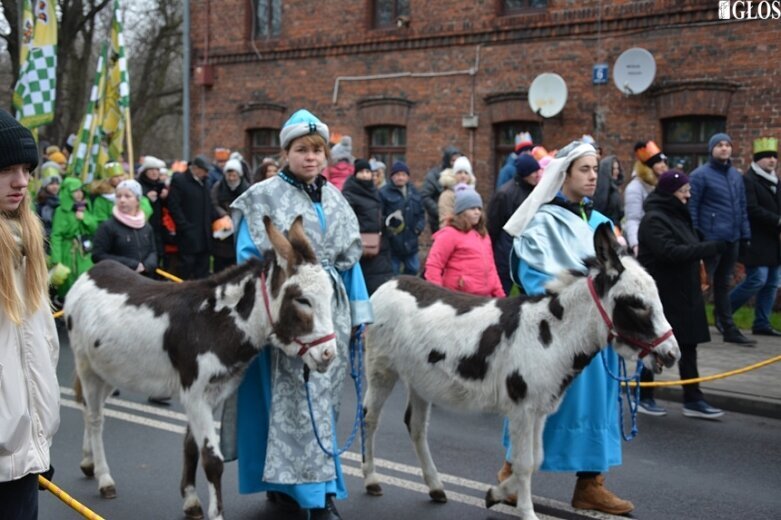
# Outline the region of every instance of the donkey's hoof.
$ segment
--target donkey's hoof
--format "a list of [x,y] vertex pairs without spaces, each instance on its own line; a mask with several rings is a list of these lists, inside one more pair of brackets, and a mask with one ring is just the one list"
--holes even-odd
[[439,489],[429,490],[429,495],[432,500],[437,503],[447,503],[447,498],[444,490]]
[[382,496],[383,492],[381,486],[378,484],[370,484],[366,486],[366,492],[371,496]]
[[184,512],[186,518],[195,520],[199,520],[204,518],[203,512],[202,508],[200,504],[195,504],[185,509]]
[[493,497],[492,488],[489,488],[488,490],[485,498],[485,502],[486,508],[490,508],[497,504],[501,502],[501,501],[496,499]]
[[84,465],[80,465],[80,468],[82,472],[85,476],[89,478],[93,478],[94,476],[94,464],[86,464]]
[[100,493],[102,498],[107,499],[113,499],[117,497],[116,487],[114,485],[110,485],[102,488],[100,488]]

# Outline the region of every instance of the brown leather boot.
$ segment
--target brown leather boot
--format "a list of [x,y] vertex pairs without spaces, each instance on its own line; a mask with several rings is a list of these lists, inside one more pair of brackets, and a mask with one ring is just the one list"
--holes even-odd
[[[512,465],[505,460],[502,467],[497,475],[498,482],[501,483],[512,475]],[[509,505],[515,507],[517,502],[517,495],[509,495],[504,501],[504,503]]]
[[632,511],[634,507],[630,501],[624,500],[619,498],[604,486],[604,475],[598,475],[593,477],[579,477],[577,481],[572,500],[572,506],[581,509],[595,510],[610,514],[619,515],[626,514]]

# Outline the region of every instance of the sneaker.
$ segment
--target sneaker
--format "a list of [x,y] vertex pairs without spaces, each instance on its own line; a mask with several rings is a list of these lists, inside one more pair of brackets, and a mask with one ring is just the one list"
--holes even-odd
[[638,402],[638,412],[648,415],[655,416],[665,416],[667,413],[666,409],[657,405],[654,399],[643,399]]
[[781,332],[772,328],[768,328],[766,329],[753,329],[752,332],[753,335],[769,336],[774,337],[781,337]]
[[713,407],[703,400],[683,404],[683,414],[688,417],[692,417],[713,420],[721,417],[725,414],[723,410]]

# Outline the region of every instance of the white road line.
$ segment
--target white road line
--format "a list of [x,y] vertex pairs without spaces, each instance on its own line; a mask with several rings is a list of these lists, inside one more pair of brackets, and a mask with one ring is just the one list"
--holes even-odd
[[[106,402],[110,405],[114,405],[128,409],[179,421],[187,422],[186,414],[153,406],[138,403],[113,397],[109,397]],[[74,390],[70,388],[61,386],[60,391],[61,395],[75,396]],[[221,427],[218,421],[217,427]]]
[[[161,430],[184,435],[186,427],[173,424],[164,421],[160,421],[123,412],[104,407],[104,416],[114,418],[128,422]],[[72,400],[66,399],[61,399],[60,405],[79,410],[82,410],[82,405]]]
[[[378,478],[382,483],[423,494],[428,496],[429,491],[428,487],[423,484],[411,482],[407,480],[385,475],[378,474]],[[446,490],[448,502],[456,502],[482,509],[485,509],[485,500],[477,497]],[[514,508],[503,504],[499,504],[491,508],[491,513],[502,513],[514,516],[519,516],[518,511]],[[362,474],[361,470],[352,466],[342,464],[343,473],[356,477],[362,478]],[[536,515],[542,520],[555,518],[555,517],[540,514]]]
[[[183,435],[186,430],[185,426],[140,416],[116,410],[106,406],[103,411],[106,416],[136,424]],[[108,398],[107,404],[138,411],[185,423],[187,419],[185,414],[115,398]],[[489,484],[440,472],[440,478],[443,482],[482,493],[487,491]],[[422,479],[422,472],[419,467],[400,463],[380,458],[375,458],[375,466],[413,476]],[[428,495],[428,488],[423,484],[380,474],[381,481],[400,488],[416,491]],[[363,477],[360,467],[362,455],[358,452],[349,451],[342,454],[342,458],[358,464],[358,468],[343,464],[344,472],[352,476]],[[484,508],[484,500],[447,490],[447,499],[478,507]],[[537,496],[532,496],[534,503],[561,510],[575,512],[573,508],[568,504]],[[600,519],[621,518],[589,511],[577,510],[576,514]],[[82,406],[74,400],[63,398],[61,404],[70,408],[81,410]],[[496,505],[491,511],[515,514],[516,509],[503,505]],[[73,389],[60,386],[61,394],[70,396],[74,395]],[[553,518],[539,515],[542,518]]]

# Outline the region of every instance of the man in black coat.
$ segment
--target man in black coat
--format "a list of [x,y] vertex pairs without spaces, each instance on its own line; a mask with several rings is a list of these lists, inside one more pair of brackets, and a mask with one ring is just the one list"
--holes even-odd
[[503,227],[532,191],[539,181],[542,171],[536,159],[531,154],[521,154],[514,160],[515,176],[500,187],[494,194],[490,201],[486,217],[487,221],[487,228],[492,244],[494,260],[505,294],[509,295],[512,288],[511,268],[509,260],[510,254],[513,244],[513,237],[503,230]]
[[773,138],[759,138],[754,141],[754,149],[753,162],[743,178],[745,184],[747,209],[752,237],[750,244],[741,251],[740,258],[746,269],[746,278],[730,292],[731,309],[733,313],[755,295],[755,316],[752,329],[754,335],[781,336],[781,332],[773,329],[769,320],[776,297],[779,281],[779,264],[781,264],[781,241],[779,237],[781,230],[781,194],[776,169],[778,162],[778,140]]
[[179,251],[180,263],[180,271],[183,279],[195,279],[204,278],[209,275],[209,253],[212,216],[213,211],[209,191],[205,183],[209,172],[209,165],[204,157],[198,156],[189,163],[187,172],[173,175],[168,201],[168,208],[176,226],[176,240]]

